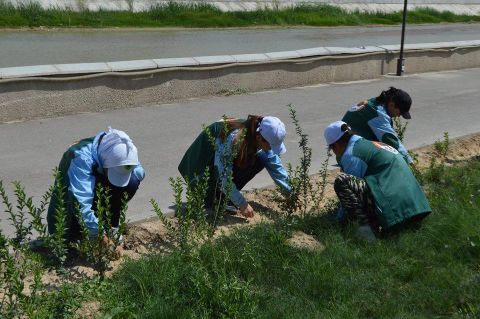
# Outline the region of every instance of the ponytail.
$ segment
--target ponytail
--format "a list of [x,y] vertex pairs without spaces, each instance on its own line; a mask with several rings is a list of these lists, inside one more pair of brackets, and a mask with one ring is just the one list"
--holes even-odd
[[385,105],[392,100],[397,93],[400,90],[394,87],[390,87],[388,90],[382,91],[380,95],[377,97],[376,98],[376,102],[380,104]]

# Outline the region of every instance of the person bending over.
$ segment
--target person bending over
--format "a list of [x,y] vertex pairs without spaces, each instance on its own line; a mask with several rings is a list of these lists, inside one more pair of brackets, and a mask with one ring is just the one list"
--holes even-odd
[[[226,194],[226,198],[246,217],[254,216],[254,210],[248,203],[240,191],[253,177],[265,168],[274,181],[278,185],[288,194],[291,190],[287,173],[281,162],[280,155],[287,151],[283,142],[286,134],[285,127],[281,120],[272,116],[249,115],[246,120],[230,118],[216,122],[208,126],[195,140],[185,153],[178,167],[179,171],[186,181],[194,184],[203,175],[208,167],[210,174],[208,194],[205,203],[206,208],[211,208],[215,200]],[[234,178],[229,188],[229,175]],[[229,195],[225,193],[230,189]],[[213,145],[211,139],[215,139]]]
[[401,116],[406,119],[411,119],[410,110],[412,103],[412,99],[408,93],[400,89],[390,87],[388,90],[382,91],[379,96],[358,103],[352,106],[350,110],[346,112],[342,120],[348,124],[352,129],[354,133],[366,139],[373,141],[380,141],[393,147],[400,152],[408,164],[413,164],[413,160],[399,138],[393,127],[393,118]]
[[[100,132],[96,136],[84,139],[71,145],[63,155],[58,168],[65,195],[63,199],[66,211],[67,240],[72,241],[80,239],[81,233],[80,225],[77,219],[77,206],[80,210],[80,213],[91,237],[98,235],[98,217],[96,213],[96,206],[97,198],[96,189],[99,185],[109,189],[110,198],[111,224],[114,228],[118,227],[122,201],[124,193],[128,193],[128,201],[134,196],[141,182],[145,176],[145,172],[138,159],[137,149],[130,138],[125,132],[108,127],[107,131]],[[47,213],[48,230],[50,234],[56,233],[55,222],[55,216],[59,203],[54,191]]]

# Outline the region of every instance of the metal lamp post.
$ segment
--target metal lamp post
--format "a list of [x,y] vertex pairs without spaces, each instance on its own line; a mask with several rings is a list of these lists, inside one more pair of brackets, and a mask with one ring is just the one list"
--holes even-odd
[[401,42],[400,51],[400,55],[398,59],[397,60],[397,70],[396,74],[397,76],[401,76],[404,71],[404,62],[403,53],[405,34],[406,17],[407,13],[407,4],[408,0],[404,0],[403,18],[402,25]]

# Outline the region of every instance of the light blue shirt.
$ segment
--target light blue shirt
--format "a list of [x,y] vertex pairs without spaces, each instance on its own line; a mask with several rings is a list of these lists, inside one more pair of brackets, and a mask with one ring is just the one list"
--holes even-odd
[[363,160],[353,155],[353,149],[355,144],[361,137],[357,135],[353,135],[350,139],[344,152],[340,158],[340,165],[344,173],[352,175],[360,178],[364,177],[367,170],[368,166]]
[[[232,157],[233,151],[233,141],[239,130],[238,129],[231,132],[223,142],[221,138],[216,138],[216,148],[214,160],[214,165],[219,177],[222,192],[227,193],[228,180],[232,173],[233,167],[233,161]],[[289,185],[287,172],[283,166],[280,157],[270,150],[268,151],[259,150],[256,154],[258,158],[264,165],[274,182],[287,192],[291,192],[291,186]],[[231,183],[230,198],[234,205],[239,207],[247,203],[246,199],[236,187],[234,183]]]
[[398,138],[397,134],[393,128],[391,124],[392,119],[387,113],[383,105],[377,105],[377,112],[378,116],[368,121],[368,124],[372,130],[379,141],[383,141],[383,135],[388,134],[393,135],[398,141],[398,150],[409,164],[413,162],[412,158],[405,147]]
[[[73,193],[80,206],[80,211],[82,216],[89,231],[89,236],[96,236],[98,233],[98,219],[95,215],[92,209],[93,201],[95,193],[95,182],[94,167],[97,166],[97,173],[104,175],[104,169],[97,153],[99,139],[106,133],[102,132],[97,134],[92,144],[89,144],[74,152],[75,156],[71,162],[67,172],[70,183],[68,187],[68,190]],[[145,176],[145,172],[140,163],[133,171],[133,173],[141,182]]]

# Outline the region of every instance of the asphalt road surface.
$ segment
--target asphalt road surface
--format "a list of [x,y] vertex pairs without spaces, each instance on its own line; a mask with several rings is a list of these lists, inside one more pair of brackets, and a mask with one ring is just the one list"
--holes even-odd
[[[313,154],[312,172],[318,172],[326,154],[322,131],[330,122],[340,119],[344,113],[354,102],[377,95],[382,90],[392,85],[406,90],[413,98],[412,116],[406,134],[406,147],[413,148],[432,143],[441,138],[446,130],[452,138],[480,131],[480,89],[480,69],[465,70],[413,75],[400,78],[390,77],[366,81],[330,84],[225,97],[214,97],[191,100],[178,103],[76,115],[0,125],[0,157],[1,163],[0,176],[11,195],[12,189],[11,181],[19,179],[26,187],[27,194],[34,195],[37,203],[52,181],[51,171],[58,163],[63,153],[71,143],[81,138],[92,136],[108,126],[125,130],[133,139],[139,150],[139,158],[146,170],[146,177],[137,194],[131,201],[128,218],[133,221],[153,216],[149,202],[149,198],[155,198],[165,210],[171,205],[173,198],[167,177],[178,176],[177,166],[185,151],[201,130],[202,124],[208,124],[219,119],[224,114],[241,117],[251,114],[275,115],[282,119],[287,125],[286,152],[283,161],[294,163],[299,154],[296,137],[288,113],[287,104],[291,103],[295,105],[301,125],[310,137]],[[267,173],[263,172],[246,186],[252,188],[273,184]],[[12,231],[5,225],[7,216],[1,211],[0,218],[7,233]]]
[[[372,45],[400,44],[401,26],[390,26],[384,27],[374,26],[372,27],[325,27],[238,29],[205,29],[199,30],[183,29],[177,30],[153,29],[149,30],[83,29],[75,31],[60,30],[14,31],[0,31],[0,68],[32,65],[90,62],[99,62],[176,57],[273,52],[327,46],[339,46],[350,47]],[[472,40],[479,40],[480,24],[436,24],[434,25],[407,25],[405,43],[415,43]]]

